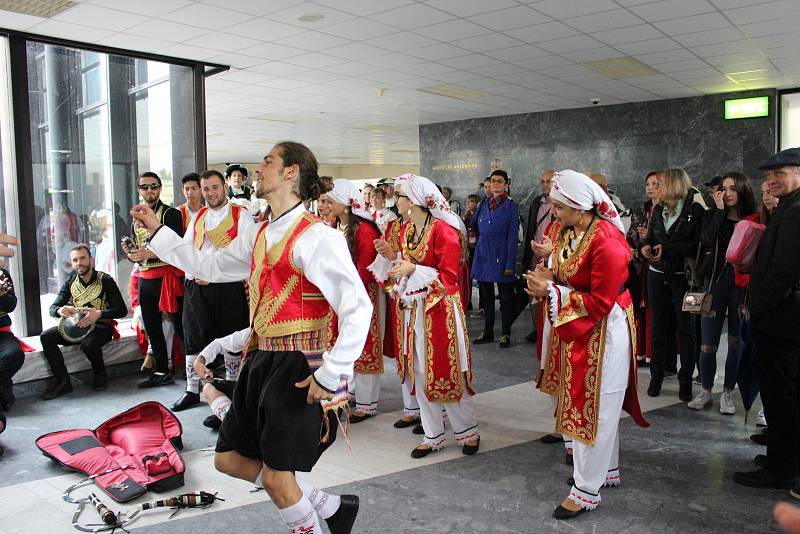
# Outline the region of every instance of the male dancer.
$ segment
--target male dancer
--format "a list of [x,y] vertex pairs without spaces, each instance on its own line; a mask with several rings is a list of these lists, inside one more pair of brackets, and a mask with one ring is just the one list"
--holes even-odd
[[[144,326],[151,343],[156,367],[153,373],[138,384],[139,389],[167,385],[174,382],[169,372],[169,362],[165,337],[162,327],[162,312],[170,313],[173,318],[173,323],[177,325],[180,319],[178,299],[183,293],[183,287],[180,279],[181,273],[145,247],[150,237],[148,229],[134,222],[133,231],[136,247],[132,250],[125,247],[129,260],[139,263],[138,282],[139,300]],[[181,214],[178,210],[165,205],[160,199],[162,184],[160,177],[152,172],[145,172],[139,178],[137,184],[140,194],[145,203],[154,213],[160,224],[166,225],[179,235],[183,235]]]
[[[199,352],[214,339],[223,337],[246,327],[248,323],[248,308],[243,281],[220,283],[210,283],[194,277],[187,271],[185,278],[183,309],[183,320],[187,379],[186,392],[170,407],[174,411],[182,411],[199,403],[200,381],[194,369],[194,363]],[[191,244],[200,253],[206,254],[224,249],[254,226],[253,220],[245,208],[228,201],[223,175],[217,171],[209,170],[202,173],[200,180],[206,207],[200,209],[184,235],[184,241]]]
[[[233,404],[222,424],[216,450],[215,467],[231,476],[253,482],[260,479],[291,533],[322,533],[317,514],[324,518],[333,534],[350,534],[358,509],[358,497],[329,495],[296,478],[295,471],[309,471],[336,437],[337,411],[348,402],[346,380],[352,377],[354,363],[365,345],[373,308],[350,257],[344,237],[304,209],[303,201],[314,200],[323,192],[315,156],[306,146],[291,141],[274,146],[258,167],[256,185],[258,195],[267,199],[271,209],[269,222],[254,227],[228,247],[206,256],[162,226],[147,205],[136,205],[130,213],[154,234],[149,246],[161,256],[197,277],[216,282],[237,281],[249,275],[251,343],[234,392]],[[339,333],[332,347],[331,342],[334,312]]]
[[177,206],[177,209],[181,212],[183,231],[185,235],[189,222],[203,206],[203,198],[201,190],[200,177],[197,173],[191,172],[182,177],[182,187],[184,196],[187,201]]

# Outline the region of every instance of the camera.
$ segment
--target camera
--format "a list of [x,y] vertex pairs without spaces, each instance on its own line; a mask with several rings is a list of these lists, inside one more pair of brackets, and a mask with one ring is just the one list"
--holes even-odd
[[121,243],[131,252],[136,250],[139,248],[132,239],[128,236],[123,236],[121,239]]
[[600,99],[598,98],[593,98],[589,100],[591,104],[596,106],[597,105],[600,103]]

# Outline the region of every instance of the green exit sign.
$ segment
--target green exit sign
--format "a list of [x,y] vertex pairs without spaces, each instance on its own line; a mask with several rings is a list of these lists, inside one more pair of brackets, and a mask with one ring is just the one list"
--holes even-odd
[[750,98],[729,100],[724,101],[725,107],[724,116],[725,120],[761,117],[769,116],[769,96],[763,96]]

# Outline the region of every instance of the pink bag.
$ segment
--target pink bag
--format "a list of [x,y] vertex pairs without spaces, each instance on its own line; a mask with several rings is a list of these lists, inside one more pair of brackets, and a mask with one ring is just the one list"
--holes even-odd
[[732,237],[728,246],[726,253],[726,257],[727,261],[736,266],[744,266],[749,270],[752,266],[758,247],[760,241],[766,227],[762,224],[747,220],[742,220],[735,225]]

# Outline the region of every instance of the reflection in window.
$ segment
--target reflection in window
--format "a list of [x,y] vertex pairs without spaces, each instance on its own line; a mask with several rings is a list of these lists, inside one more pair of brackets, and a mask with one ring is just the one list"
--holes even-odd
[[69,261],[69,248],[80,242],[88,243],[95,258],[96,268],[115,277],[126,298],[132,266],[119,247],[120,238],[131,233],[128,211],[139,199],[135,185],[136,177],[147,170],[160,174],[164,184],[162,201],[173,203],[173,178],[194,170],[195,148],[185,140],[194,138],[194,116],[175,116],[176,110],[192,110],[191,91],[170,91],[176,77],[191,78],[191,68],[144,60],[29,42],[27,46],[35,204],[37,227],[40,292],[44,329],[54,324],[47,311],[57,291],[72,271]]

